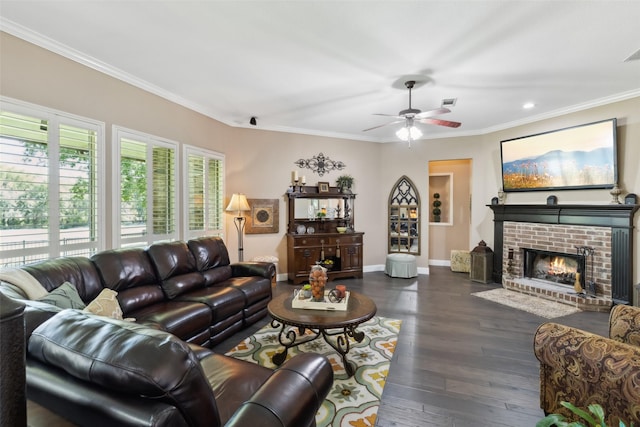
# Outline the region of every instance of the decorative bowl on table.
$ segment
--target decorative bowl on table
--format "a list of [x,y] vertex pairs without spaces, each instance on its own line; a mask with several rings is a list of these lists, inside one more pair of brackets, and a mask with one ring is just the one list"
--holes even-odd
[[336,227],[337,232],[340,233],[345,233],[347,229],[347,227]]
[[326,259],[322,261],[321,260],[320,265],[323,267],[328,271],[330,271],[333,269],[334,265],[334,261],[330,259]]

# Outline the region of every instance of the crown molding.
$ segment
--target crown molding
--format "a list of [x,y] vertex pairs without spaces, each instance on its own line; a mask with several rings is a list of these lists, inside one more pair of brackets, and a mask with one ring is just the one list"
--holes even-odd
[[[256,129],[255,127],[242,124],[223,118],[209,108],[186,99],[174,93],[170,92],[97,59],[92,57],[23,26],[0,16],[0,30],[102,73],[122,81],[184,107],[204,115],[231,127],[238,128]],[[480,136],[560,116],[633,98],[640,97],[640,88],[633,90],[590,101],[519,120],[504,123],[482,129],[472,130],[459,130],[444,134],[427,135],[419,140],[447,139],[457,137]],[[334,138],[383,143],[397,142],[397,139],[374,138],[357,135],[313,130],[282,126],[260,127],[261,130]]]

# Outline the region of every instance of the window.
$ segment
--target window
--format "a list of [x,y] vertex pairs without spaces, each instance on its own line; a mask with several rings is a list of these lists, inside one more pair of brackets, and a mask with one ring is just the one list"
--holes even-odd
[[0,266],[14,266],[60,256],[79,255],[89,256],[104,247],[100,214],[104,205],[103,184],[100,180],[103,157],[104,124],[39,107],[3,100],[0,116]]
[[114,247],[135,246],[145,246],[157,241],[177,240],[178,211],[177,206],[177,144],[160,138],[114,126],[113,136],[114,140],[114,191],[120,195],[114,202]]
[[224,201],[223,196],[224,156],[221,154],[188,146],[184,146],[184,168],[186,172],[186,178],[184,184],[184,193],[186,198],[184,215],[185,219],[185,229],[184,234],[186,239],[207,235],[222,235]]

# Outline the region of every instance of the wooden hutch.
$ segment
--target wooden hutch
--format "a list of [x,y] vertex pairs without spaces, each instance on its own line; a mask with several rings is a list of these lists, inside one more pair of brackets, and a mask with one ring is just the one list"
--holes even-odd
[[[323,261],[330,260],[331,264],[328,269],[329,280],[350,277],[363,277],[362,258],[363,232],[354,232],[354,210],[355,194],[340,191],[339,187],[325,187],[322,193],[316,186],[294,186],[287,191],[288,201],[287,259],[288,269],[288,279],[295,285],[307,282],[311,267]],[[338,229],[346,229],[342,234]]]

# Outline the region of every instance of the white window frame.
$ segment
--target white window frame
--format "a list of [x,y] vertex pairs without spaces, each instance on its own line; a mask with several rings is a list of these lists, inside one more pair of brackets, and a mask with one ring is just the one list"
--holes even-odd
[[105,123],[95,120],[3,96],[0,96],[3,110],[23,115],[46,120],[48,125],[47,143],[50,149],[48,158],[56,158],[59,153],[59,125],[67,125],[94,131],[96,135],[96,176],[98,180],[96,188],[97,215],[96,232],[96,241],[90,242],[61,245],[59,240],[60,236],[58,200],[59,182],[59,162],[55,161],[50,162],[48,169],[49,181],[48,185],[49,197],[48,214],[50,218],[48,232],[49,245],[45,253],[41,248],[31,248],[3,251],[2,258],[23,257],[28,258],[46,253],[48,258],[62,257],[64,252],[86,249],[93,253],[104,250],[106,246],[105,237],[105,218],[104,214],[106,196],[105,191]]
[[[184,173],[183,176],[183,198],[189,197],[189,155],[195,155],[204,157],[206,159],[221,160],[223,171],[222,174],[222,193],[224,196],[225,176],[226,166],[225,159],[225,155],[221,153],[189,145],[183,145],[182,161]],[[202,230],[193,231],[189,229],[190,218],[189,217],[189,204],[186,200],[183,204],[183,235],[185,240],[205,236],[209,236],[213,235],[217,236],[224,237],[224,220],[222,220],[220,229],[213,230],[206,227],[208,223],[207,219],[209,212],[205,210],[205,228]],[[205,189],[208,188],[209,179],[207,174],[205,178]],[[224,217],[224,207],[221,207],[221,217]],[[209,172],[205,166],[205,175]],[[209,197],[205,193],[205,198]]]
[[[112,166],[113,171],[112,184],[113,201],[112,206],[112,237],[113,247],[118,248],[125,246],[146,246],[158,241],[171,241],[179,239],[181,216],[178,206],[180,195],[179,176],[180,178],[178,142],[122,127],[114,124],[112,130]],[[147,228],[148,232],[145,239],[135,238],[123,240],[121,236],[121,173],[120,166],[121,142],[123,138],[142,142],[147,145],[147,159],[151,158],[149,154],[154,146],[168,148],[175,150],[175,175],[174,179],[175,197],[173,201],[175,216],[175,227],[173,233],[159,234],[153,234],[153,196],[151,186],[147,186]],[[146,173],[147,182],[153,182],[153,169],[147,166]]]

